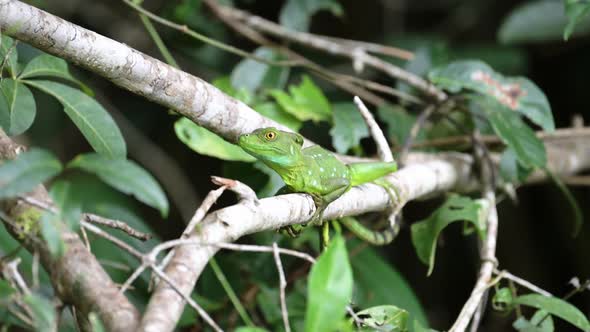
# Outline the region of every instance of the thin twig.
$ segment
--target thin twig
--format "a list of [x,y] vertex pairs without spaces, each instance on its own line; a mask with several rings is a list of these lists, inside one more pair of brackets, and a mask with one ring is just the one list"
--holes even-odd
[[322,35],[316,35],[317,37],[322,38],[345,45],[351,48],[360,48],[366,51],[371,52],[377,54],[385,55],[398,58],[405,60],[413,60],[414,56],[412,52],[402,49],[385,45],[374,43],[369,42],[346,39],[337,37],[326,36]]
[[434,105],[430,105],[422,111],[413,125],[407,138],[402,147],[398,158],[401,165],[405,164],[409,151],[413,143],[421,130],[425,124],[427,119],[431,116],[435,109]]
[[129,235],[142,241],[146,241],[152,238],[151,234],[144,233],[134,229],[124,222],[117,220],[105,218],[94,214],[84,214],[84,220],[91,223],[100,225],[119,230],[124,232]]
[[274,259],[279,275],[279,284],[280,298],[281,312],[284,325],[286,332],[290,332],[291,330],[288,317],[288,311],[286,301],[285,291],[287,284],[279,252],[276,242],[274,242],[272,246],[273,248],[273,253]]
[[376,144],[378,153],[381,161],[390,162],[394,161],[394,159],[391,150],[383,133],[383,132],[366,106],[361,99],[357,96],[354,97],[354,102],[356,105],[366,124],[367,125]]
[[509,272],[505,270],[499,271],[498,269],[494,269],[494,273],[503,278],[504,279],[511,280],[517,284],[518,284],[532,291],[545,296],[549,297],[553,297],[553,296],[550,292],[546,291],[530,282],[512,274]]

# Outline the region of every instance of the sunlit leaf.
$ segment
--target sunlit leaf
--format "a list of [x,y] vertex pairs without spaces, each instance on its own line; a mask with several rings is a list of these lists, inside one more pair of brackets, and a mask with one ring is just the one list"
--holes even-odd
[[496,72],[485,63],[475,60],[467,60],[454,62],[443,67],[435,69],[429,73],[429,79],[437,85],[451,92],[455,93],[465,89],[478,92],[496,101],[508,109],[519,112],[541,127],[546,131],[553,131],[555,126],[550,106],[544,93],[531,81],[522,77],[506,77]]
[[15,160],[6,161],[0,165],[0,198],[14,197],[19,194],[23,194],[32,190],[38,185],[49,179],[57,174],[61,171],[62,166],[58,159],[49,152],[41,149],[32,148],[28,151],[20,154]]
[[36,111],[36,104],[32,93],[25,85],[17,81],[5,77],[0,83],[0,126],[8,135],[13,136],[21,134],[31,126],[35,117]]
[[237,145],[229,143],[222,138],[205,128],[198,125],[186,118],[181,118],[175,122],[175,131],[178,138],[190,148],[198,153],[225,160],[252,162],[256,160],[256,159],[248,154]]
[[353,284],[352,271],[349,262],[346,248],[343,237],[338,236],[332,239],[327,249],[320,257],[317,262],[312,268],[309,276],[308,293],[308,301],[305,319],[305,332],[327,331],[326,332],[334,330],[339,324],[345,315],[345,309],[352,296],[352,290]]
[[351,148],[359,145],[362,138],[368,137],[369,133],[368,129],[360,113],[352,103],[338,103],[333,105],[333,126],[330,131],[333,145],[337,152],[342,153],[346,153]]
[[482,219],[485,219],[481,216],[482,204],[467,197],[456,195],[452,195],[449,199],[427,218],[411,225],[411,230],[412,242],[418,256],[423,263],[428,265],[429,269],[427,274],[429,275],[433,272],[436,249],[436,244],[440,233],[445,227],[454,222],[459,221],[464,221],[472,223],[478,231],[481,237],[484,237],[485,224]]
[[[573,24],[577,25],[573,36],[582,36],[590,33],[590,17],[582,15],[577,15],[578,7],[566,16],[563,1],[540,0],[534,1],[526,2],[512,11],[503,21],[498,31],[498,39],[503,43],[539,43],[551,41],[560,41],[565,37],[564,28],[567,33],[569,27],[573,28]],[[568,15],[570,18],[568,22]]]
[[292,84],[289,88],[290,95],[281,90],[271,90],[270,93],[277,101],[280,106],[286,111],[301,121],[311,120],[315,122],[324,121],[329,121],[332,115],[331,105],[323,93],[308,76],[304,75],[302,81],[298,86]]
[[576,25],[580,23],[590,12],[590,2],[583,0],[564,0],[565,12],[568,18],[568,22],[564,31],[564,39],[566,40],[570,37],[573,32]]
[[112,158],[125,158],[126,154],[126,147],[124,139],[118,127],[108,112],[94,99],[78,90],[62,84],[50,81],[36,80],[24,80],[25,83],[38,89],[56,98],[64,107],[66,113],[75,124],[93,148],[97,152]]
[[56,315],[55,309],[52,303],[48,300],[38,295],[34,294],[29,294],[24,297],[24,301],[28,306],[31,309],[36,331],[45,332],[55,331],[57,326]]
[[156,180],[146,171],[134,162],[126,159],[110,159],[100,154],[92,153],[79,155],[68,164],[68,168],[78,168],[96,175],[103,181],[119,191],[132,195],[142,202],[159,210],[162,216],[167,216],[169,207],[165,193]]
[[301,31],[307,31],[309,27],[311,17],[317,12],[321,10],[329,10],[333,15],[340,16],[343,12],[342,8],[336,0],[287,0],[280,13],[279,19],[279,23],[286,28]]
[[548,297],[538,294],[529,294],[517,297],[514,301],[517,304],[524,305],[544,310],[549,313],[566,321],[584,331],[590,331],[590,323],[585,315],[581,311],[571,304],[561,299],[554,297]]

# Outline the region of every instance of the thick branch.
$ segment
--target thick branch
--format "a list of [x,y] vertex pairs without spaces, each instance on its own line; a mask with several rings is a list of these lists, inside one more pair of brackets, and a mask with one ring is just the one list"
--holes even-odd
[[[60,298],[65,304],[72,304],[85,318],[92,311],[97,313],[109,331],[133,331],[139,322],[139,314],[135,307],[123,296],[119,294],[117,287],[95,258],[86,248],[76,233],[64,228],[59,230],[62,239],[66,245],[66,250],[62,257],[56,258],[52,256],[44,241],[40,239],[35,231],[23,231],[17,223],[16,227],[6,226],[14,234],[14,238],[21,242],[31,253],[38,252],[43,266],[50,276],[53,287]],[[0,209],[12,219],[18,222],[39,224],[40,215],[37,208],[19,199],[0,201]],[[0,159],[13,159],[23,149],[12,141],[0,129]],[[44,186],[39,186],[36,190],[26,195],[40,201],[50,201]]]

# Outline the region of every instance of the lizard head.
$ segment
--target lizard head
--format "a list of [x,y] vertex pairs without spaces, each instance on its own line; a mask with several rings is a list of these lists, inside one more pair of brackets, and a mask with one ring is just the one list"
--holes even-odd
[[279,130],[271,127],[254,130],[252,133],[240,135],[238,145],[248,153],[253,156],[262,161],[273,169],[289,167],[294,165],[301,160],[301,148],[303,144],[303,137],[299,134]]

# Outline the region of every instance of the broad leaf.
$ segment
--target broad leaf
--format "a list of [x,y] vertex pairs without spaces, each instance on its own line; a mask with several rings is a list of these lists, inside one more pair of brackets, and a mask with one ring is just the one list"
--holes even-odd
[[330,132],[332,139],[332,143],[338,153],[346,153],[351,148],[359,145],[362,138],[368,137],[369,133],[368,129],[360,113],[352,103],[338,103],[333,105],[333,126]]
[[514,303],[528,306],[543,310],[572,324],[583,331],[590,331],[590,323],[585,315],[581,311],[571,304],[558,298],[552,297],[548,297],[538,294],[528,294],[526,295],[520,296],[514,299]]
[[[428,322],[426,315],[418,298],[405,278],[390,264],[379,255],[372,247],[367,247],[351,257],[351,264],[353,268],[355,283],[355,301],[362,307],[376,306],[382,304],[390,304],[404,309],[408,311],[412,317],[424,324]],[[362,243],[357,240],[353,240],[358,245]]]
[[379,331],[403,332],[408,331],[408,327],[409,315],[407,311],[392,305],[382,305],[369,308],[356,313],[359,318],[362,319],[363,324],[369,327],[379,328]]
[[590,12],[590,2],[583,0],[564,0],[565,12],[569,20],[566,27],[564,31],[564,39],[566,40],[570,37],[573,32],[576,25],[580,23]]
[[19,80],[40,77],[54,77],[64,79],[78,85],[85,93],[91,96],[93,95],[91,89],[71,75],[69,71],[67,62],[60,58],[47,54],[41,54],[29,61],[23,70],[19,75]]
[[276,103],[272,102],[267,102],[253,106],[254,110],[266,117],[286,126],[294,131],[298,131],[302,126],[302,122],[296,118],[279,107]]
[[13,197],[17,195],[26,193],[32,190],[38,185],[54,176],[60,172],[62,168],[61,163],[49,151],[33,148],[28,151],[20,154],[16,159],[4,162],[0,167],[0,198]]
[[[244,59],[237,64],[232,71],[230,78],[232,87],[238,90],[243,89],[253,93],[261,87],[274,88],[282,88],[288,76],[289,69],[285,67],[271,66],[253,59]],[[254,55],[267,60],[274,60],[278,58],[272,49],[263,47],[259,47],[254,51]]]
[[346,248],[343,237],[338,236],[333,239],[326,250],[320,257],[317,262],[312,268],[309,276],[308,293],[308,301],[305,319],[305,332],[327,331],[333,331],[339,324],[345,315],[345,309],[352,296],[353,281],[351,268],[349,262]]
[[540,126],[546,131],[553,131],[555,127],[551,109],[547,99],[543,92],[531,81],[522,77],[506,77],[496,72],[485,63],[475,60],[453,62],[443,67],[435,69],[429,73],[429,79],[442,88],[455,93],[465,89],[478,92],[489,97],[509,109],[520,113],[526,116],[533,122]]
[[[394,139],[396,144],[403,145],[409,136],[412,127],[416,121],[416,117],[408,112],[400,106],[396,105],[388,105],[379,107],[377,114],[382,121],[386,123],[387,135],[388,139]],[[417,141],[424,139],[424,130],[421,130],[418,135]]]
[[[529,42],[534,43],[552,41],[560,41],[565,37],[567,32],[572,32],[574,36],[580,36],[590,34],[590,18],[577,12],[580,7],[575,9],[571,7],[570,12],[566,17],[563,1],[540,0],[536,1],[526,2],[511,12],[503,21],[497,35],[499,40],[503,43],[525,43]],[[573,25],[577,25],[577,30],[573,33]],[[571,23],[574,19],[575,23]]]
[[73,229],[77,229],[77,226],[82,216],[82,208],[83,204],[82,200],[83,196],[79,193],[74,191],[71,182],[59,179],[53,183],[49,192],[52,200],[58,208],[60,218],[66,221],[69,227]]
[[485,225],[484,221],[485,217],[481,215],[484,210],[480,203],[469,198],[457,195],[452,195],[449,199],[426,219],[420,221],[411,225],[411,235],[413,244],[417,254],[421,261],[429,266],[428,275],[432,273],[434,266],[437,239],[441,231],[450,224],[457,221],[464,221],[472,223],[478,231],[481,238],[485,237],[484,236]]
[[122,135],[118,127],[110,115],[97,101],[80,91],[60,83],[40,80],[24,80],[25,83],[38,89],[54,97],[64,106],[64,110],[88,141],[95,151],[111,158],[125,158],[126,154],[126,146]]
[[61,238],[60,233],[58,230],[59,224],[58,217],[50,212],[45,212],[41,217],[40,221],[41,227],[41,234],[47,244],[49,250],[53,257],[58,258],[62,256],[65,252],[66,246],[64,242]]
[[0,305],[5,301],[9,300],[12,295],[16,292],[14,288],[5,280],[0,279]]
[[48,300],[36,294],[30,294],[24,297],[24,301],[32,311],[33,318],[36,329],[36,331],[45,332],[55,331],[57,326],[56,315],[55,309],[52,303]]
[[289,88],[290,95],[281,90],[271,90],[270,93],[277,101],[280,106],[286,111],[302,121],[311,120],[315,122],[324,121],[329,121],[332,114],[332,110],[329,102],[323,93],[308,76],[304,75],[302,81],[299,86],[291,85]]
[[198,153],[225,160],[252,162],[256,160],[256,159],[248,154],[237,145],[231,144],[212,132],[203,127],[199,126],[190,120],[183,117],[175,122],[175,131],[178,138],[190,148]]
[[341,16],[343,12],[342,8],[337,0],[288,0],[283,7],[280,13],[279,19],[279,23],[283,26],[289,29],[301,31],[308,31],[311,17],[317,12],[321,10],[329,10],[334,16]]
[[14,44],[15,43],[13,39],[5,35],[1,35],[0,42],[0,65],[2,65],[2,68],[7,69],[12,77],[16,77],[18,70],[18,54],[17,49]]
[[512,149],[521,165],[525,168],[544,167],[547,161],[545,147],[540,139],[536,137],[535,133],[530,127],[526,125],[516,113],[494,101],[487,98],[481,100],[481,104],[495,132],[506,145]]
[[524,182],[531,173],[533,169],[531,168],[526,168],[519,163],[517,156],[513,149],[507,147],[501,155],[500,164],[500,173],[503,179],[508,182]]
[[5,132],[11,136],[19,135],[28,129],[32,125],[36,112],[36,105],[32,92],[23,84],[10,78],[4,78],[0,83],[0,125]]
[[554,332],[554,325],[553,321],[552,316],[543,310],[537,310],[531,319],[529,320],[524,317],[520,317],[512,324],[513,328],[518,331],[525,332]]
[[100,154],[93,153],[76,156],[68,165],[69,168],[78,168],[96,175],[103,181],[121,192],[132,195],[142,202],[153,207],[158,209],[163,217],[167,216],[169,207],[166,195],[156,180],[146,171],[134,162],[126,159],[110,159]]

